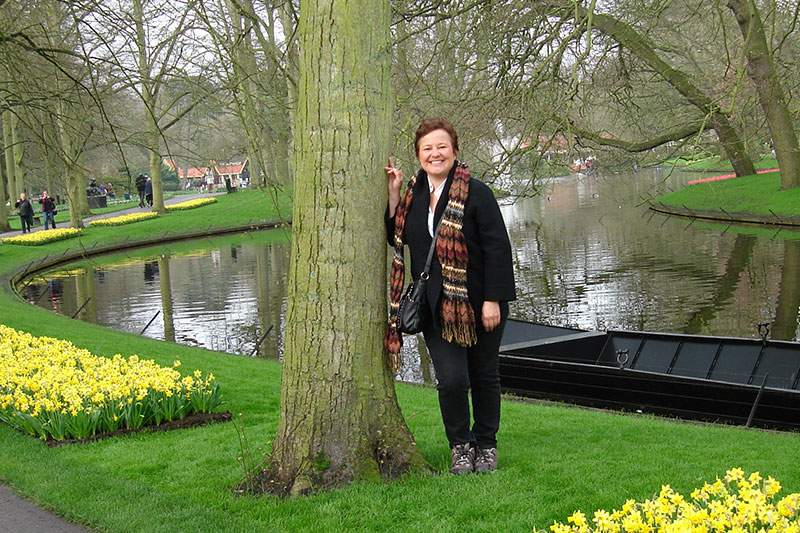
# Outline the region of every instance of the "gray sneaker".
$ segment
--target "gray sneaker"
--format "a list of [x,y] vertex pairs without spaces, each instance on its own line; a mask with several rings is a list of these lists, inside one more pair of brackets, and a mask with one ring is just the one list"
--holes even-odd
[[497,450],[494,446],[490,448],[478,448],[474,464],[474,471],[477,473],[481,473],[494,472],[497,468]]
[[475,448],[469,443],[455,445],[451,450],[451,467],[450,471],[452,474],[459,475],[473,472],[475,459]]

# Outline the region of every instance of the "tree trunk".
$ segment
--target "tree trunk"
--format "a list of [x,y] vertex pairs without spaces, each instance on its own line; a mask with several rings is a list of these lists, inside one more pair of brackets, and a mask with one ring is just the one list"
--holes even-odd
[[[3,163],[0,167],[0,231],[8,231],[10,227],[8,219],[9,211],[6,202],[9,202],[12,209],[15,201],[7,185],[7,172],[5,166],[5,158],[6,160],[5,149],[0,154],[2,155]],[[4,138],[0,134],[0,142],[4,142]]]
[[82,219],[82,202],[86,197],[85,187],[83,187],[84,175],[78,163],[70,161],[65,164],[65,171],[67,187],[67,194],[70,205],[70,225],[75,228],[80,228],[84,227]]
[[728,6],[734,13],[744,39],[744,49],[747,60],[747,73],[755,86],[761,106],[764,111],[781,171],[781,190],[800,186],[800,148],[790,112],[786,102],[781,82],[775,70],[772,54],[768,43],[759,11],[753,0],[728,0]]
[[18,197],[16,182],[15,171],[13,147],[12,122],[12,112],[7,110],[2,113],[3,132],[4,154],[6,174],[8,181],[8,196],[15,201]]
[[133,20],[135,28],[136,40],[138,73],[140,78],[140,96],[144,105],[145,121],[147,125],[145,145],[148,151],[150,175],[152,185],[153,205],[153,210],[161,214],[166,213],[163,200],[163,194],[160,169],[161,162],[160,153],[160,146],[161,134],[157,106],[157,92],[156,83],[151,77],[152,66],[148,54],[148,43],[145,31],[143,6],[141,0],[132,0]]
[[160,134],[160,130],[156,124],[152,122],[151,127],[153,128],[148,136],[149,142],[148,150],[150,175],[152,187],[153,205],[153,210],[162,214],[166,213],[161,175],[161,160],[159,148]]
[[[6,190],[7,190],[5,178],[5,171],[0,167],[0,231],[8,231],[10,227],[8,220],[8,208],[6,204],[11,198],[7,197]],[[12,200],[10,204],[12,208],[14,204]]]
[[[286,340],[281,397],[281,418],[270,461],[266,490],[297,495],[319,488],[341,485],[357,479],[377,479],[394,476],[425,465],[400,412],[382,344],[386,320],[386,273],[383,219],[386,200],[382,169],[388,149],[391,114],[389,80],[391,51],[389,40],[389,2],[369,0],[307,0],[301,9],[300,36],[300,87],[294,141],[295,185]],[[363,24],[363,14],[370,12],[370,24]]]
[[11,114],[11,130],[13,149],[13,155],[15,182],[16,187],[15,194],[18,196],[26,191],[26,182],[27,174],[25,156],[25,145],[19,130],[19,120],[15,114]]

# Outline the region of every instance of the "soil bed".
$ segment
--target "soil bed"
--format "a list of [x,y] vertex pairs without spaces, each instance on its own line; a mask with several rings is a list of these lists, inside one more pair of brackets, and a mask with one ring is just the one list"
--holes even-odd
[[84,444],[114,437],[137,433],[150,432],[163,432],[200,426],[213,423],[230,421],[232,417],[231,413],[226,411],[221,413],[197,413],[184,418],[167,422],[162,422],[161,424],[148,426],[137,429],[120,429],[113,432],[100,434],[82,439],[73,439],[57,440],[50,438],[45,441],[48,447],[56,447],[73,444]]

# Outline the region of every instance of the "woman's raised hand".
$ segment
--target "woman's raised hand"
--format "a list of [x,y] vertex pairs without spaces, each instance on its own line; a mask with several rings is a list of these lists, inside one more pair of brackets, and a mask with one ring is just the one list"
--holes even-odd
[[387,177],[388,199],[389,216],[394,217],[395,212],[400,200],[400,191],[403,181],[403,174],[401,170],[395,167],[391,157],[387,161],[387,165],[385,168],[385,172]]

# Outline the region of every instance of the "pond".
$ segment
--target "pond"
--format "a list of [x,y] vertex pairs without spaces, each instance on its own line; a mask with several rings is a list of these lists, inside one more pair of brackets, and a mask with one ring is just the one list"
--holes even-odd
[[[757,323],[770,322],[772,339],[793,339],[797,335],[800,300],[800,241],[790,231],[754,230],[744,234],[734,228],[657,215],[647,210],[644,201],[668,188],[675,189],[698,174],[665,173],[652,169],[635,173],[565,177],[549,180],[538,197],[518,200],[502,208],[512,242],[519,299],[511,307],[512,316],[533,321],[591,329],[624,329],[757,337]],[[151,247],[82,262],[36,276],[20,293],[29,302],[63,314],[128,332],[248,356],[280,358],[286,301],[286,275],[289,263],[288,230],[276,230]],[[405,381],[430,382],[432,373],[424,344],[411,337],[404,345],[404,365],[400,377]]]

